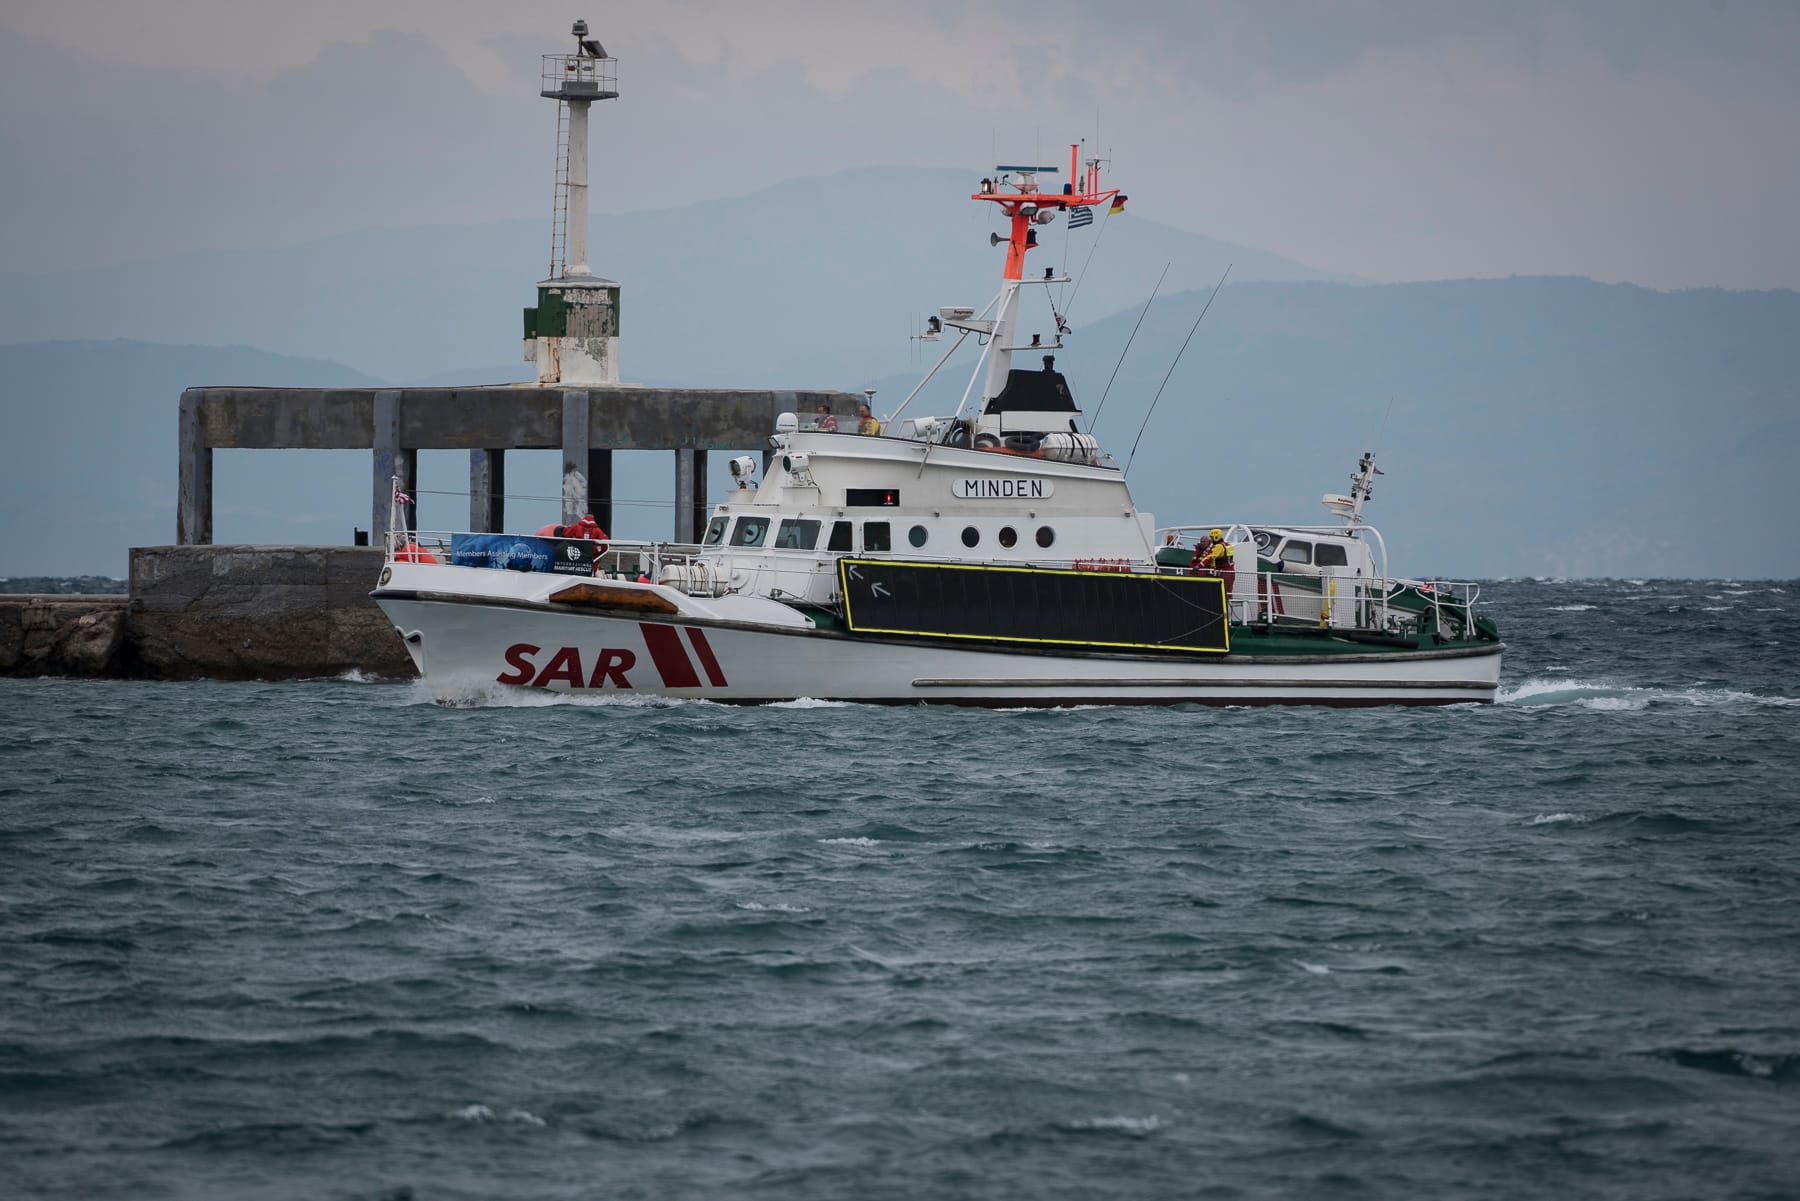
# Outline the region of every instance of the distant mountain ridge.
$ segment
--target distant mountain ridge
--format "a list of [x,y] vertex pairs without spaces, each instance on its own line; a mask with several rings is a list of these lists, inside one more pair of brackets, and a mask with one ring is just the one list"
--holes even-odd
[[[592,218],[592,256],[598,274],[623,282],[622,372],[630,380],[664,362],[682,362],[695,386],[860,387],[869,376],[904,366],[924,315],[945,304],[985,304],[996,288],[1000,253],[988,245],[992,216],[966,198],[977,182],[958,169],[863,168],[776,185],[751,195],[663,210]],[[482,225],[363,230],[278,250],[197,252],[115,270],[0,275],[0,327],[11,341],[123,337],[155,342],[254,345],[277,353],[336,360],[390,380],[414,380],[521,359],[521,313],[548,269],[549,222],[543,218]],[[1279,256],[1156,225],[1126,213],[1076,233],[1065,247],[1061,223],[1046,228],[1034,265],[1081,270],[1097,236],[1103,241],[1074,295],[1076,319],[1096,319],[1147,297],[1165,263],[1172,264],[1167,289],[1210,284],[1230,262],[1235,280],[1326,278]],[[812,344],[812,355],[796,363],[788,350],[798,337]]]
[[[0,345],[0,411],[16,454],[0,479],[0,504],[6,515],[6,539],[0,549],[0,576],[125,575],[127,547],[174,542],[178,402],[182,388],[209,384],[280,385],[305,387],[372,386],[381,381],[336,363],[271,354],[249,348],[166,345],[121,339]],[[351,452],[295,452],[279,456],[229,450],[215,453],[216,529],[221,541],[320,541],[318,525],[294,524],[294,515],[259,505],[258,490],[284,492],[301,485],[326,462],[368,458]],[[347,534],[334,530],[330,542],[349,542]]]
[[[1079,321],[1058,361],[1106,447],[1123,463],[1142,434],[1130,477],[1140,505],[1163,520],[1324,522],[1318,495],[1341,490],[1359,452],[1375,449],[1385,470],[1367,515],[1386,534],[1395,572],[1460,576],[1694,576],[1768,579],[1800,577],[1800,538],[1789,516],[1791,462],[1800,440],[1800,293],[1703,290],[1666,293],[1563,277],[1357,286],[1305,280],[1228,284],[1196,330],[1209,287],[1161,296],[1122,358],[1142,304],[1094,322]],[[0,346],[0,411],[23,451],[0,486],[8,524],[0,575],[123,574],[125,547],[173,540],[176,405],[182,387],[205,383],[372,386],[376,379],[339,364],[249,350],[117,341]],[[367,521],[368,453],[221,451],[215,456],[215,530],[220,541],[345,543]],[[711,331],[688,323],[715,362],[675,338],[659,360],[640,354],[641,377],[673,385],[710,383],[758,347],[776,378],[798,377],[813,360],[814,342],[777,313]],[[647,451],[619,456],[619,535],[666,538],[671,524],[672,457]],[[423,524],[437,529],[464,523],[467,457],[453,451],[421,454]],[[975,358],[967,346],[912,403],[911,414],[952,412]],[[519,452],[508,466],[511,492],[551,497],[558,491],[555,452]],[[874,377],[878,411],[890,414],[923,375],[924,368]],[[548,521],[554,500],[511,505],[514,527]],[[724,455],[713,455],[712,496],[724,494]],[[1169,368],[1190,329],[1195,336],[1172,375]]]
[[[1800,536],[1789,517],[1788,480],[1800,433],[1800,293],[1697,290],[1670,293],[1570,278],[1515,278],[1353,287],[1317,282],[1249,283],[1227,288],[1213,304],[1148,423],[1132,476],[1141,506],[1160,513],[1323,521],[1319,494],[1343,491],[1358,452],[1374,448],[1387,471],[1366,514],[1387,535],[1396,571],[1467,575],[1792,577],[1800,574]],[[1207,297],[1196,290],[1153,307],[1120,370],[1097,432],[1120,457],[1128,453],[1150,400]],[[1078,396],[1098,396],[1128,331],[1123,315],[1092,331],[1077,372]]]

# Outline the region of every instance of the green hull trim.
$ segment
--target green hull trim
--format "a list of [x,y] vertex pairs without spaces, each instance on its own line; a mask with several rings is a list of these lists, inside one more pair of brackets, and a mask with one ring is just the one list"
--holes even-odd
[[1232,654],[1293,655],[1367,654],[1388,651],[1423,651],[1493,647],[1498,638],[1447,638],[1427,633],[1420,635],[1387,635],[1355,630],[1294,628],[1285,630],[1263,625],[1234,625],[1230,629],[1230,650]]

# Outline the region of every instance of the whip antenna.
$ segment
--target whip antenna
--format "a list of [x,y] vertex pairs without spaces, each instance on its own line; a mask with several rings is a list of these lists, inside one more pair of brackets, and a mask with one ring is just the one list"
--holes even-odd
[[1107,384],[1093,418],[1090,422],[1090,430],[1097,428],[1098,418],[1123,360],[1155,297],[1172,263],[1166,263],[1164,269],[1127,341],[1121,353]]
[[1228,265],[1196,320],[1157,392],[1153,398],[1127,461],[1124,476],[1128,474],[1143,433],[1154,410],[1155,406],[1198,327],[1229,273],[1233,264]]

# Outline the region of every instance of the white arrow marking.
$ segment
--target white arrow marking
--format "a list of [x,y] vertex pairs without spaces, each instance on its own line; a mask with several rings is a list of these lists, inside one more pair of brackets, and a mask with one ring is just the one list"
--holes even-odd
[[877,582],[871,586],[871,594],[874,596],[885,596],[890,595],[889,591],[881,583]]

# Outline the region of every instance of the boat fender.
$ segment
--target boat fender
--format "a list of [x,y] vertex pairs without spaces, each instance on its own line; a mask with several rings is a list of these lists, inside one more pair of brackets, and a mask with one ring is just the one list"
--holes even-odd
[[1000,448],[1001,442],[999,438],[990,433],[983,432],[974,436],[973,449],[991,451]]

